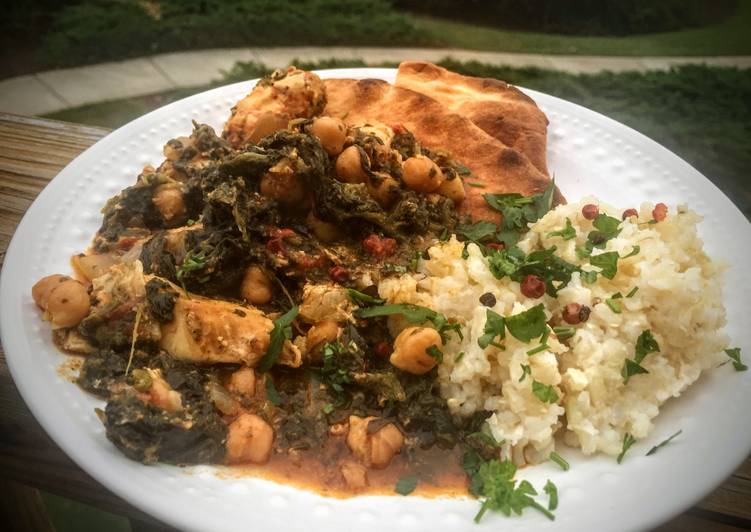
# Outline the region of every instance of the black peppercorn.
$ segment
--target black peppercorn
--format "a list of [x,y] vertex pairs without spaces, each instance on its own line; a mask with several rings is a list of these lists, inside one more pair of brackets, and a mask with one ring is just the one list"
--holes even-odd
[[487,307],[491,307],[495,306],[496,302],[496,298],[492,293],[488,292],[486,292],[480,296],[479,300],[481,304]]

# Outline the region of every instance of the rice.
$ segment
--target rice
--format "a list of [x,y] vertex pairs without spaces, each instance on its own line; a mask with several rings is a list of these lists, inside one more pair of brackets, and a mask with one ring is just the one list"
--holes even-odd
[[[426,306],[462,324],[463,340],[453,337],[444,347],[444,360],[438,370],[442,393],[454,415],[465,417],[482,410],[493,412],[486,421],[495,439],[503,442],[501,453],[519,463],[537,463],[547,458],[556,445],[556,435],[586,453],[619,454],[626,432],[638,439],[648,436],[661,406],[669,397],[677,397],[707,369],[718,363],[729,340],[720,331],[726,320],[721,298],[721,267],[706,257],[695,226],[702,218],[682,207],[659,223],[649,224],[653,205],[643,204],[636,224],[631,218],[621,223],[621,233],[592,255],[616,250],[622,258],[639,246],[637,254],[618,261],[618,272],[612,280],[598,274],[595,284],[584,283],[577,271],[556,297],[528,298],[521,293],[520,284],[506,277],[495,279],[477,244],[468,244],[466,260],[461,257],[465,245],[454,238],[429,248],[430,260],[420,261],[417,272],[383,280],[379,286],[380,296],[392,303],[411,303]],[[526,353],[540,344],[539,338],[525,344],[507,333],[504,351],[492,345],[482,350],[476,341],[484,332],[487,308],[478,301],[485,292],[495,295],[494,311],[506,317],[543,303],[549,323],[562,326],[561,313],[566,304],[574,302],[591,307],[590,319],[576,326],[576,334],[564,344],[552,334],[547,342],[548,348],[532,356]],[[596,203],[601,211],[620,219],[619,211],[590,198],[579,204],[558,206],[533,225],[518,245],[525,253],[557,246],[556,255],[588,272],[599,270],[577,254],[594,225],[580,214],[583,203]],[[649,373],[633,375],[626,384],[621,373],[626,358],[634,358],[636,340],[645,329],[651,331],[661,350],[647,355],[641,364]],[[555,403],[542,402],[532,391],[533,380],[553,387],[559,398]],[[564,228],[569,218],[577,234],[571,241],[548,234]],[[616,313],[604,301],[619,292],[623,297],[617,300],[621,313]],[[391,319],[392,333],[405,326],[397,319]],[[523,375],[522,363],[530,366],[531,374]],[[632,297],[624,297],[637,287]]]

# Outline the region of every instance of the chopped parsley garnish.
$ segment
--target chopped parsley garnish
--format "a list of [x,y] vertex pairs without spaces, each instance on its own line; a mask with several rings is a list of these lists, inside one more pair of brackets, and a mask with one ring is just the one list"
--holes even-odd
[[619,314],[622,312],[620,305],[615,299],[617,298],[613,297],[612,297],[605,300],[606,305],[611,309],[614,313]]
[[322,408],[322,410],[324,413],[325,414],[330,414],[334,409],[334,405],[330,403],[326,403]]
[[521,515],[524,509],[530,507],[539,511],[551,520],[554,520],[554,515],[547,509],[536,501],[533,497],[539,494],[528,481],[522,480],[518,485],[514,477],[517,468],[510,459],[502,461],[495,459],[485,461],[476,453],[466,453],[464,461],[464,467],[470,479],[470,491],[477,496],[483,498],[482,505],[474,519],[478,524],[488,510],[498,511],[507,516],[514,514]]
[[458,353],[454,359],[454,363],[456,363],[460,362],[463,358],[465,354],[463,350],[462,352]]
[[356,303],[361,304],[372,304],[379,305],[383,304],[385,300],[371,296],[362,292],[358,291],[354,289],[347,289],[348,294],[351,300]]
[[521,313],[506,317],[504,321],[511,335],[523,342],[528,342],[534,338],[542,336],[547,330],[546,317],[543,304],[539,304]]
[[562,470],[567,471],[570,469],[570,464],[562,457],[554,451],[549,454],[550,460],[560,466]]
[[384,263],[382,267],[382,271],[386,273],[395,273],[402,274],[407,273],[408,269],[404,266],[392,263]]
[[443,352],[435,345],[431,345],[426,349],[426,353],[436,360],[438,364],[442,363],[443,359]]
[[364,319],[387,316],[395,314],[401,314],[409,323],[420,324],[430,321],[434,326],[441,336],[444,345],[448,339],[448,332],[454,332],[461,340],[463,337],[460,324],[456,323],[450,323],[446,317],[428,308],[412,304],[392,304],[358,309],[354,314],[359,318]]
[[575,250],[577,257],[582,260],[590,257],[591,255],[591,251],[592,250],[587,247],[581,248],[583,247],[576,247]]
[[401,495],[406,496],[413,492],[416,488],[418,483],[418,476],[411,475],[400,478],[396,484],[395,488],[395,492]]
[[344,386],[353,382],[353,380],[349,370],[341,365],[339,361],[342,357],[347,358],[348,352],[341,342],[337,341],[332,343],[328,343],[323,347],[322,352],[323,363],[320,371],[321,381],[337,394],[341,399],[341,395],[344,390]]
[[629,291],[625,297],[627,298],[631,298],[632,297],[636,294],[640,287],[636,286],[630,291]]
[[548,510],[553,511],[557,509],[558,503],[558,496],[557,487],[548,479],[546,483],[543,488],[543,490],[549,497]]
[[491,238],[495,235],[498,229],[497,225],[489,221],[484,220],[473,224],[458,224],[455,228],[455,233],[469,241],[478,243]]
[[546,385],[534,379],[532,385],[532,390],[535,396],[541,401],[547,403],[554,403],[558,401],[559,397],[552,385]]
[[513,246],[500,250],[490,249],[486,257],[491,273],[498,279],[508,276],[515,281],[520,282],[528,275],[535,275],[545,281],[548,295],[555,297],[559,289],[564,287],[570,282],[572,274],[580,269],[577,266],[566,261],[554,254],[556,247],[535,251],[526,256],[520,248]]
[[652,448],[646,453],[646,457],[652,455],[660,449],[670,443],[671,441],[682,433],[682,430],[679,430],[668,438]]
[[479,188],[487,188],[487,187],[484,183],[478,182],[471,182],[465,181],[465,183],[469,186]]
[[508,246],[515,244],[519,237],[519,233],[526,231],[529,223],[535,223],[551,209],[555,185],[553,180],[543,193],[525,197],[518,193],[502,194],[487,194],[483,196],[488,205],[502,214],[501,234],[497,237]]
[[521,363],[522,373],[522,374],[518,381],[519,382],[523,382],[528,374],[531,376],[531,369],[530,365],[522,364]]
[[515,274],[524,266],[526,259],[524,252],[519,248],[515,246],[508,246],[504,249],[500,250],[490,249],[486,257],[490,271],[498,280],[506,276],[511,276]]
[[630,448],[636,441],[636,440],[630,433],[626,433],[624,436],[621,453],[617,457],[617,464],[621,464],[624,457],[627,452]]
[[633,360],[626,359],[621,373],[624,379],[624,384],[627,384],[631,376],[638,374],[644,374],[649,372],[641,366],[641,362],[643,361],[647,354],[654,352],[659,352],[659,346],[657,342],[654,338],[650,330],[644,330],[637,339],[635,347],[635,356]]
[[282,399],[275,387],[273,380],[270,376],[267,376],[265,380],[265,387],[266,397],[270,402],[276,406],[280,405],[282,403]]
[[298,306],[296,306],[291,308],[288,312],[273,321],[273,328],[270,334],[270,338],[269,345],[266,352],[260,362],[258,368],[260,372],[266,372],[276,363],[281,353],[285,340],[291,339],[291,325],[299,312]]
[[527,351],[526,353],[529,357],[530,356],[537,354],[544,351],[550,347],[545,343],[541,343],[541,344],[534,348]]
[[736,371],[745,371],[749,368],[741,360],[741,348],[739,347],[729,349],[725,349],[724,351],[732,361],[734,367]]
[[622,221],[602,213],[597,216],[593,222],[594,230],[588,234],[586,247],[591,251],[592,247],[603,248],[607,241],[617,236],[620,232],[619,226]]
[[557,326],[553,328],[554,335],[555,334],[559,341],[563,341],[569,339],[574,336],[576,332],[576,328],[572,326]]
[[635,245],[632,250],[632,251],[627,254],[627,255],[620,257],[620,259],[624,259],[637,255],[640,251],[640,246],[636,245]]
[[576,231],[573,226],[570,219],[567,216],[566,220],[566,224],[565,228],[557,231],[552,232],[547,235],[548,237],[559,236],[564,240],[568,240],[572,239],[576,237]]
[[491,345],[499,348],[503,348],[499,343],[494,341],[497,336],[502,341],[505,337],[505,322],[503,317],[490,309],[486,309],[486,322],[484,328],[484,333],[478,340],[478,345],[484,349]]
[[204,251],[202,251],[196,254],[188,253],[185,257],[181,266],[176,271],[176,279],[182,285],[183,289],[187,292],[184,280],[185,276],[191,272],[203,269],[207,263]]
[[502,441],[500,442],[496,440],[491,431],[490,427],[486,421],[482,425],[479,431],[474,432],[467,435],[465,439],[472,439],[476,440],[489,447],[493,449],[499,449],[504,442]]
[[619,256],[617,252],[612,251],[590,257],[590,265],[601,268],[600,274],[609,279],[613,279],[617,272],[617,263]]

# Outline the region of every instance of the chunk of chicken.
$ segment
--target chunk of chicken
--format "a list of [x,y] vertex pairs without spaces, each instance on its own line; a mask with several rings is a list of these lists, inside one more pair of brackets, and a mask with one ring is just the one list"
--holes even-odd
[[316,323],[324,321],[342,322],[351,320],[355,306],[349,296],[346,288],[333,283],[324,283],[322,284],[306,284],[303,288],[302,302],[300,306],[300,316],[309,323]]
[[191,298],[181,296],[176,300],[173,312],[174,320],[162,326],[161,347],[176,358],[193,362],[210,364],[219,363],[243,363],[251,367],[256,365],[264,355],[268,347],[273,323],[258,310],[251,308],[241,308],[242,312],[236,312],[238,305],[228,302],[191,296]]
[[234,147],[238,147],[250,141],[256,142],[265,136],[285,127],[288,121],[295,118],[309,118],[318,114],[322,111],[326,103],[325,89],[322,80],[315,74],[290,67],[286,71],[278,70],[258,83],[248,95],[236,104],[229,119],[225,124],[223,135]]

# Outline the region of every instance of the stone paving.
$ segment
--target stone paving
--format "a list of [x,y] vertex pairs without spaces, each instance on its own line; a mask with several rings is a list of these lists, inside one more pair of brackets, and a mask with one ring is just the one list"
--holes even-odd
[[465,61],[474,60],[494,65],[531,66],[574,73],[592,73],[606,70],[615,72],[628,71],[665,70],[674,65],[697,64],[751,68],[751,56],[685,57],[629,57],[525,54],[487,52],[456,49],[415,48],[280,47],[276,48],[245,48],[217,49],[161,54],[143,58],[56,70],[21,76],[0,81],[0,111],[24,115],[40,115],[88,104],[159,93],[181,88],[196,87],[221,79],[223,71],[227,71],[238,61],[256,61],[273,68],[286,66],[294,60],[315,61],[325,59],[360,59],[369,64],[400,61],[410,59],[436,61],[447,58]]

